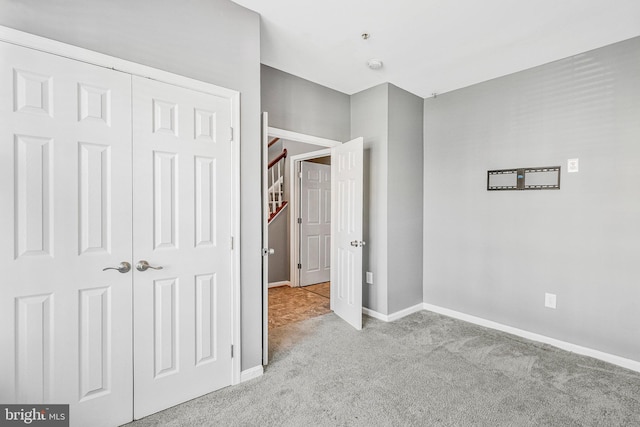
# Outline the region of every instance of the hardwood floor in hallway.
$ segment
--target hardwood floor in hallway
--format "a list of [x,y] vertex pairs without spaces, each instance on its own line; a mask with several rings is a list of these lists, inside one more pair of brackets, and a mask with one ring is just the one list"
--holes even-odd
[[327,282],[303,287],[294,288],[287,286],[282,286],[269,289],[269,317],[268,322],[270,330],[277,327],[314,317],[326,314],[330,312],[330,282]]

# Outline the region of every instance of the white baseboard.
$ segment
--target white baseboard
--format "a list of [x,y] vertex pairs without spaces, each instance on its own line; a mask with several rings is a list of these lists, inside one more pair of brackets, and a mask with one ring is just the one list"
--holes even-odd
[[268,283],[268,288],[283,286],[291,286],[291,285],[290,281],[281,281],[277,282],[274,282]]
[[409,315],[423,310],[423,303],[420,303],[413,306],[399,311],[391,314],[387,315],[382,314],[375,311],[367,308],[363,308],[363,313],[371,317],[387,322],[391,322],[399,319]]
[[485,319],[441,307],[426,303],[422,303],[423,309],[485,327],[505,332],[531,340],[551,345],[564,350],[587,356],[607,362],[638,372],[640,372],[640,362],[592,349],[523,330]]
[[240,381],[241,383],[247,381],[257,378],[263,375],[264,370],[262,365],[259,365],[252,368],[242,371],[241,370],[240,377]]
[[363,307],[362,310],[363,314],[374,318],[380,320],[387,322],[389,322],[389,316],[387,315],[382,314],[370,309]]

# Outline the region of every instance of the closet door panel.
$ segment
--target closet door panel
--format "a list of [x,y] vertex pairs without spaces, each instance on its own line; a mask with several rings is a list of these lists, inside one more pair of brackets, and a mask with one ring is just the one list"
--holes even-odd
[[232,294],[231,271],[231,99],[170,85],[156,81],[133,77],[134,242],[134,259],[136,264],[146,261],[150,267],[135,271],[134,302],[135,418],[139,418],[231,384],[231,320]]
[[129,75],[34,50],[0,42],[0,180],[0,233],[3,237],[0,242],[0,339],[4,347],[0,355],[0,401],[7,403],[70,403],[71,425],[115,425],[130,421],[132,412],[132,302],[132,274],[103,269],[131,261],[131,79]]

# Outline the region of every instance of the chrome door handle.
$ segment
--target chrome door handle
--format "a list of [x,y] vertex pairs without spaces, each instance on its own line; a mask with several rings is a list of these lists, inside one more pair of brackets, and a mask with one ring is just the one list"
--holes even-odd
[[136,265],[136,269],[139,271],[143,272],[147,270],[147,269],[162,270],[163,268],[162,266],[158,266],[156,267],[152,266],[145,260],[140,260]]
[[362,247],[366,245],[366,242],[362,241],[355,240],[350,242],[350,245],[354,247]]
[[127,262],[122,262],[116,267],[111,267],[103,268],[103,271],[110,270],[116,270],[121,273],[126,273],[130,271],[131,269],[131,264]]

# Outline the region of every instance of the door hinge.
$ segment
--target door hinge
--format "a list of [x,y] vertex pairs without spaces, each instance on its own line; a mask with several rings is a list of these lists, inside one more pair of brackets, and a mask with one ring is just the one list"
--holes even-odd
[[300,173],[299,171],[299,178],[302,179],[302,175],[303,176],[301,171]]
[[302,264],[300,263],[298,263],[297,268],[300,269],[302,268]]
[[234,345],[231,345],[231,358],[235,357],[234,356]]
[[302,224],[302,218],[298,218],[297,222],[298,224]]
[[234,128],[232,127],[230,127],[230,141],[233,141],[234,139]]

